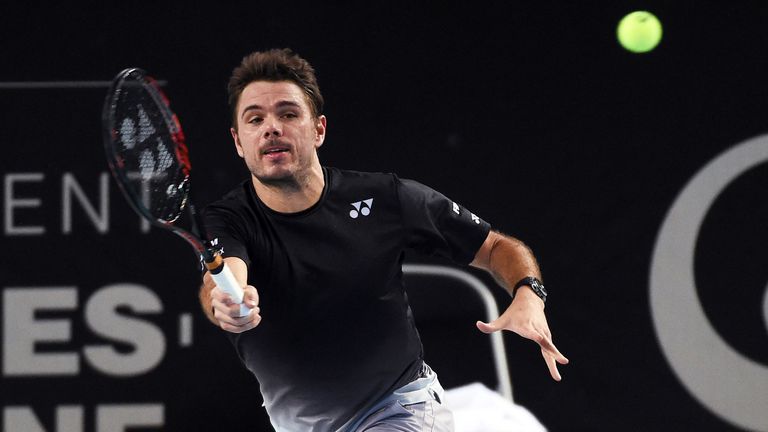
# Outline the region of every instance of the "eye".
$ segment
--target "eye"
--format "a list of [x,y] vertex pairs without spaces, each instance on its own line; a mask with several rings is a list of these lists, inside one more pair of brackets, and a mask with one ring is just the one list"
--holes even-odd
[[252,124],[260,124],[263,120],[261,117],[255,116],[247,120],[247,123]]
[[296,118],[299,116],[294,112],[287,112],[282,115],[284,119],[285,118],[287,118],[291,119]]

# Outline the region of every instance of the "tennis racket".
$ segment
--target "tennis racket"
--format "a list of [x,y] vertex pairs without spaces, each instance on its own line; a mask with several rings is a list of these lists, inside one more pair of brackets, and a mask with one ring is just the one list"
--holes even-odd
[[[114,79],[106,98],[102,114],[106,157],[113,176],[131,207],[154,226],[169,230],[185,239],[201,257],[218,287],[230,295],[233,300],[240,305],[240,315],[245,316],[251,310],[243,304],[243,290],[212,243],[206,237],[203,222],[189,198],[191,166],[183,132],[177,117],[170,108],[169,101],[155,80],[138,67],[122,70]],[[181,220],[188,221],[186,228],[181,226]],[[181,218],[186,211],[187,217]]]

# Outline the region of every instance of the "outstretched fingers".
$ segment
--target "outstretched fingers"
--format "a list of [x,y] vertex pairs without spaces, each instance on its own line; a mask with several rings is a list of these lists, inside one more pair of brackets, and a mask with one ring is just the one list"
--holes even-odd
[[559,350],[553,343],[551,334],[546,323],[527,321],[523,323],[516,323],[512,320],[505,319],[503,316],[489,323],[478,321],[476,323],[477,328],[484,333],[488,334],[505,329],[516,333],[522,337],[529,339],[537,343],[540,347],[543,356],[552,378],[559,382],[562,378],[557,367],[558,363],[564,365],[570,362]]
[[502,329],[497,323],[497,321],[494,321],[490,323],[486,323],[482,321],[477,321],[476,324],[477,328],[482,332],[488,334],[493,333]]
[[556,381],[561,381],[562,378],[557,367],[557,363],[553,356],[547,352],[542,348],[542,355],[549,370],[551,377]]
[[553,379],[560,382],[562,378],[557,367],[557,363],[565,365],[569,363],[569,361],[557,348],[552,341],[550,337],[544,337],[539,343],[542,355]]
[[538,344],[541,346],[542,352],[544,352],[551,356],[556,362],[564,365],[569,363],[569,361],[558,349],[554,344],[551,339],[551,337],[546,337]]

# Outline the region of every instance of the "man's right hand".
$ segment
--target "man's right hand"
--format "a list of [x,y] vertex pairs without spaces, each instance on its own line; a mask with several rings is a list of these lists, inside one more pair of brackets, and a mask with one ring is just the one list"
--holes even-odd
[[217,286],[210,290],[210,303],[213,310],[213,317],[221,329],[234,333],[241,333],[249,330],[259,325],[261,321],[258,292],[255,287],[248,285],[243,288],[244,292],[243,302],[250,310],[249,314],[245,316],[240,316],[240,305],[234,302],[230,296],[222,291]]

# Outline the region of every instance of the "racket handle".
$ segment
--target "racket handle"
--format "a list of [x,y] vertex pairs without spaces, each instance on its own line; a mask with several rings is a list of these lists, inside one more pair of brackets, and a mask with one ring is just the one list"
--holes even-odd
[[214,281],[219,288],[230,296],[235,303],[239,304],[240,308],[240,316],[245,316],[249,314],[251,309],[243,303],[244,291],[232,273],[221,257],[217,255],[211,263],[206,262],[206,266],[210,272]]

